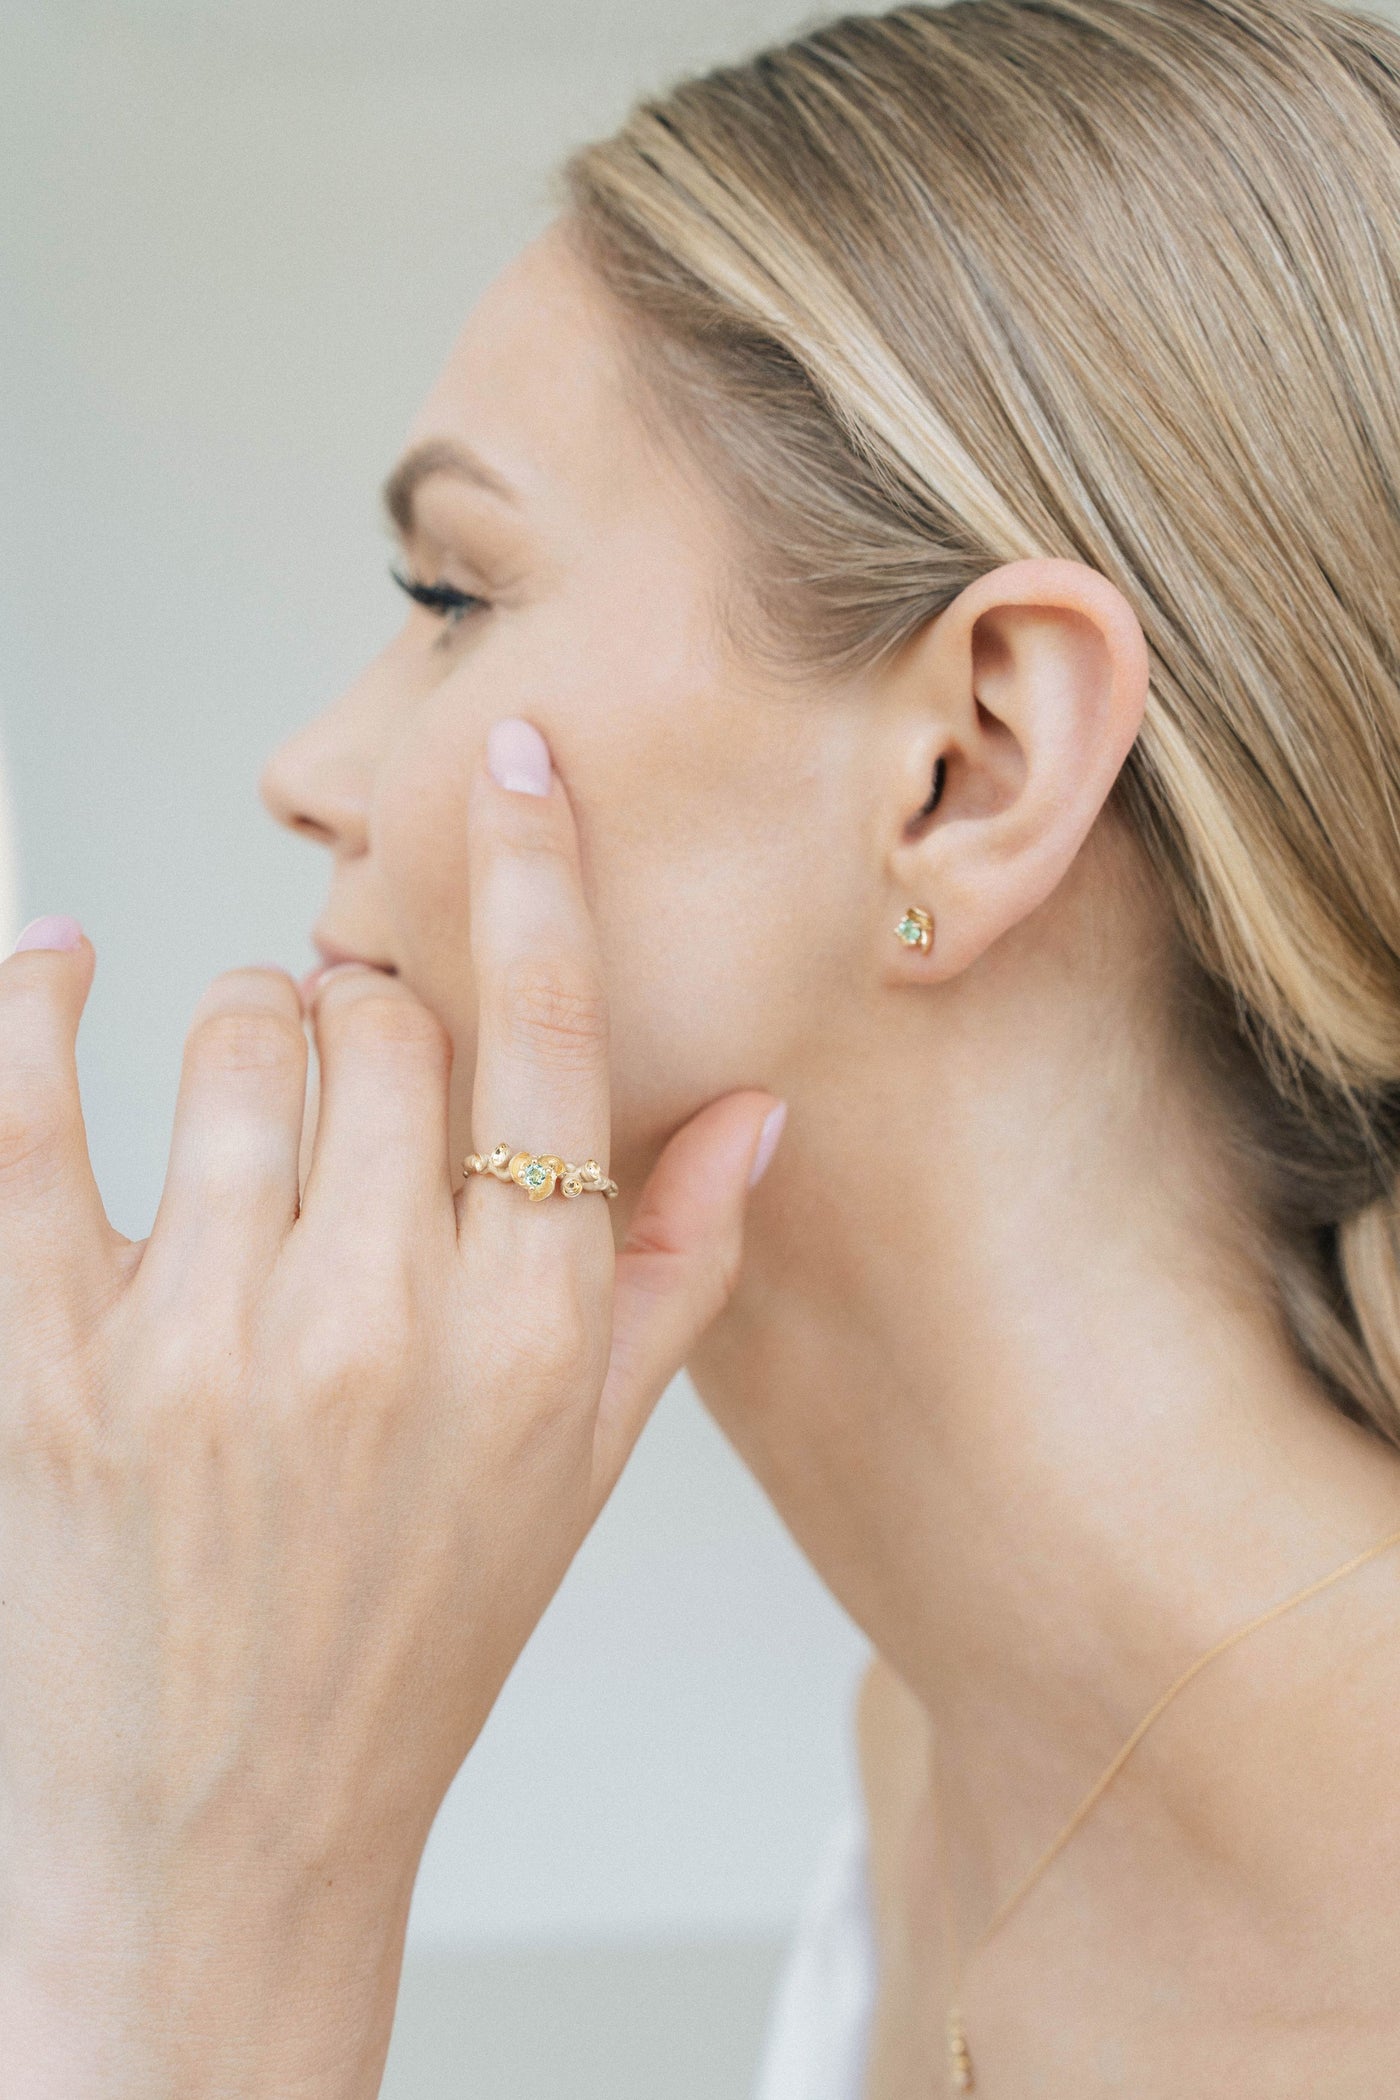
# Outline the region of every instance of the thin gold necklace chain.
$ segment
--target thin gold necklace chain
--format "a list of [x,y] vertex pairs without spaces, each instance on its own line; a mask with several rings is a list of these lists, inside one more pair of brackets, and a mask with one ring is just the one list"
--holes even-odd
[[[954,1985],[947,2016],[947,2039],[951,2079],[957,2091],[971,2091],[974,2084],[973,2067],[960,2003],[962,1980],[967,1964],[993,1936],[1072,1837],[1155,1721],[1184,1687],[1213,1660],[1247,1636],[1347,1576],[1400,1541],[1397,1529],[1289,1598],[1265,1610],[1211,1646],[1176,1679],[1146,1713],[1062,1829],[1011,1892],[963,1956],[959,1952],[947,1874],[941,1815],[934,1799],[935,1840],[938,1852],[937,1870]],[[929,1767],[931,1796],[935,1786],[934,1755],[931,1739]]]

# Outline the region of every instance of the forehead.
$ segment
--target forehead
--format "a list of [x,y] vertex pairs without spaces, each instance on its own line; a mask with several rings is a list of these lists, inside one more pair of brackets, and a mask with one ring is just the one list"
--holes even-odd
[[410,429],[407,449],[438,441],[463,443],[516,492],[523,515],[542,519],[580,513],[596,526],[621,509],[631,509],[648,494],[660,498],[665,482],[679,482],[673,463],[663,457],[638,409],[620,324],[607,299],[556,224],[520,253],[487,288],[472,311]]

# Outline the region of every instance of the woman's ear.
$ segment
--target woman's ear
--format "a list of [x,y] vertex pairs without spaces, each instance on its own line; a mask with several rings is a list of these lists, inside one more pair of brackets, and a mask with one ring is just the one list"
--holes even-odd
[[1148,691],[1149,657],[1138,619],[1118,587],[1088,565],[1059,558],[1013,561],[979,577],[908,642],[882,673],[900,738],[887,858],[894,919],[911,902],[931,914],[934,934],[927,950],[890,941],[887,961],[906,982],[954,976],[1049,897],[1069,867],[1100,812],[1138,731]]

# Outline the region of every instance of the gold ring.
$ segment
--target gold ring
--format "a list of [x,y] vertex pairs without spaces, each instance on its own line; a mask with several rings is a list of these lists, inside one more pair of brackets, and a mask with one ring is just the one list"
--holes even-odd
[[489,1155],[469,1154],[464,1162],[464,1175],[488,1173],[501,1180],[513,1181],[523,1188],[532,1202],[545,1200],[558,1188],[565,1197],[571,1198],[592,1190],[611,1198],[619,1194],[617,1182],[604,1175],[597,1161],[591,1158],[578,1167],[554,1155],[542,1155],[514,1149],[503,1141]]

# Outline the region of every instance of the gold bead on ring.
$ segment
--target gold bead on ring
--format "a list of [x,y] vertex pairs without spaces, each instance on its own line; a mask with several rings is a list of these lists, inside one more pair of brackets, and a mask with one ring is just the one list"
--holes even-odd
[[464,1176],[487,1173],[503,1181],[513,1181],[525,1190],[530,1201],[543,1201],[558,1189],[568,1199],[586,1192],[599,1192],[612,1199],[619,1193],[617,1182],[604,1175],[597,1161],[591,1158],[579,1165],[573,1165],[555,1155],[543,1155],[515,1149],[502,1141],[489,1155],[469,1154],[464,1162]]
[[925,950],[931,948],[933,921],[928,912],[918,905],[910,905],[894,930],[898,938],[907,944]]

